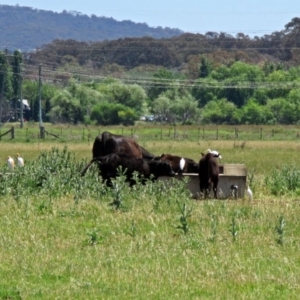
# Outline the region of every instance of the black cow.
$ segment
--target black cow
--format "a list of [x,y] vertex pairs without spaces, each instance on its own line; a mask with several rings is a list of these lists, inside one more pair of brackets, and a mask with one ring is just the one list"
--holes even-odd
[[202,154],[202,157],[199,162],[199,176],[200,192],[203,193],[205,198],[207,197],[211,190],[211,184],[213,187],[214,197],[217,198],[217,189],[219,178],[219,168],[217,160],[212,153],[208,153],[206,154]]
[[91,165],[95,162],[99,162],[99,172],[101,175],[103,180],[109,185],[111,185],[111,178],[116,178],[119,174],[119,168],[120,166],[124,172],[126,169],[126,181],[130,183],[130,187],[136,183],[133,179],[133,173],[137,172],[143,183],[145,183],[147,179],[157,180],[158,177],[163,176],[174,176],[175,174],[172,169],[169,163],[160,161],[151,160],[147,160],[142,158],[138,158],[132,155],[125,153],[113,153],[105,156],[97,157],[92,159],[82,171],[80,176],[83,176]]
[[136,157],[150,159],[154,158],[154,155],[149,152],[144,148],[137,143],[134,139],[122,136],[123,135],[117,135],[107,132],[103,132],[102,134],[96,137],[93,146],[92,150],[93,158],[104,156],[113,153],[126,153]]
[[193,160],[189,158],[186,158],[169,154],[161,154],[163,155],[154,158],[154,160],[166,161],[169,162],[172,168],[175,173],[197,173],[198,175],[199,169],[199,164]]

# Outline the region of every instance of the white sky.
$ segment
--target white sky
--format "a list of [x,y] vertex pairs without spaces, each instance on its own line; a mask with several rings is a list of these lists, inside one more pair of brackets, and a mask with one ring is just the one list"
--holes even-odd
[[252,37],[256,35],[259,36],[277,31],[283,30],[285,25],[295,17],[300,17],[300,0],[204,0],[187,0],[183,1],[177,0],[109,0],[105,1],[93,0],[27,0],[2,0],[0,4],[25,6],[40,9],[61,12],[64,10],[71,11],[76,11],[90,16],[92,14],[98,16],[111,17],[119,21],[126,20],[145,23],[152,27],[160,26],[165,27],[178,28],[186,32],[195,33],[206,33],[207,31],[224,32],[234,35],[239,32],[246,34]]

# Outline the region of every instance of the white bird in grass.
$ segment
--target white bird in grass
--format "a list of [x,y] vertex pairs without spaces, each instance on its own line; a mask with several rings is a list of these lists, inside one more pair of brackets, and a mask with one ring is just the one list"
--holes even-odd
[[250,188],[249,184],[247,184],[246,194],[248,195],[249,200],[253,200],[253,194]]
[[16,153],[17,161],[17,165],[20,167],[24,167],[24,160],[20,155],[19,153]]
[[7,156],[7,164],[9,169],[12,170],[14,169],[15,163],[13,158],[9,156]]
[[213,154],[214,157],[222,159],[222,157],[220,153],[218,151],[209,149],[208,148],[207,153],[209,153]]

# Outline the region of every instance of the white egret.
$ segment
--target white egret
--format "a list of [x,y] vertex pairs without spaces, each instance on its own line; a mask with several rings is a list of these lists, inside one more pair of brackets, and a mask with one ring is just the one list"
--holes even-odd
[[250,188],[249,184],[247,184],[247,186],[246,193],[249,199],[249,200],[253,200],[253,194]]
[[19,167],[23,167],[24,165],[24,160],[20,155],[19,153],[16,153],[17,160],[17,164]]
[[15,163],[13,158],[9,156],[7,156],[7,164],[9,169],[12,170],[14,169]]

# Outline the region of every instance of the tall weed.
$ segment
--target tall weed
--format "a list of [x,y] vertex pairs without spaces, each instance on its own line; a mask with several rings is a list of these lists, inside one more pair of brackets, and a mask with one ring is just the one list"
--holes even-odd
[[270,189],[271,194],[278,196],[282,195],[293,194],[300,195],[300,169],[299,169],[294,166],[285,165],[280,169],[273,169],[270,175],[265,176],[265,182],[266,186]]

